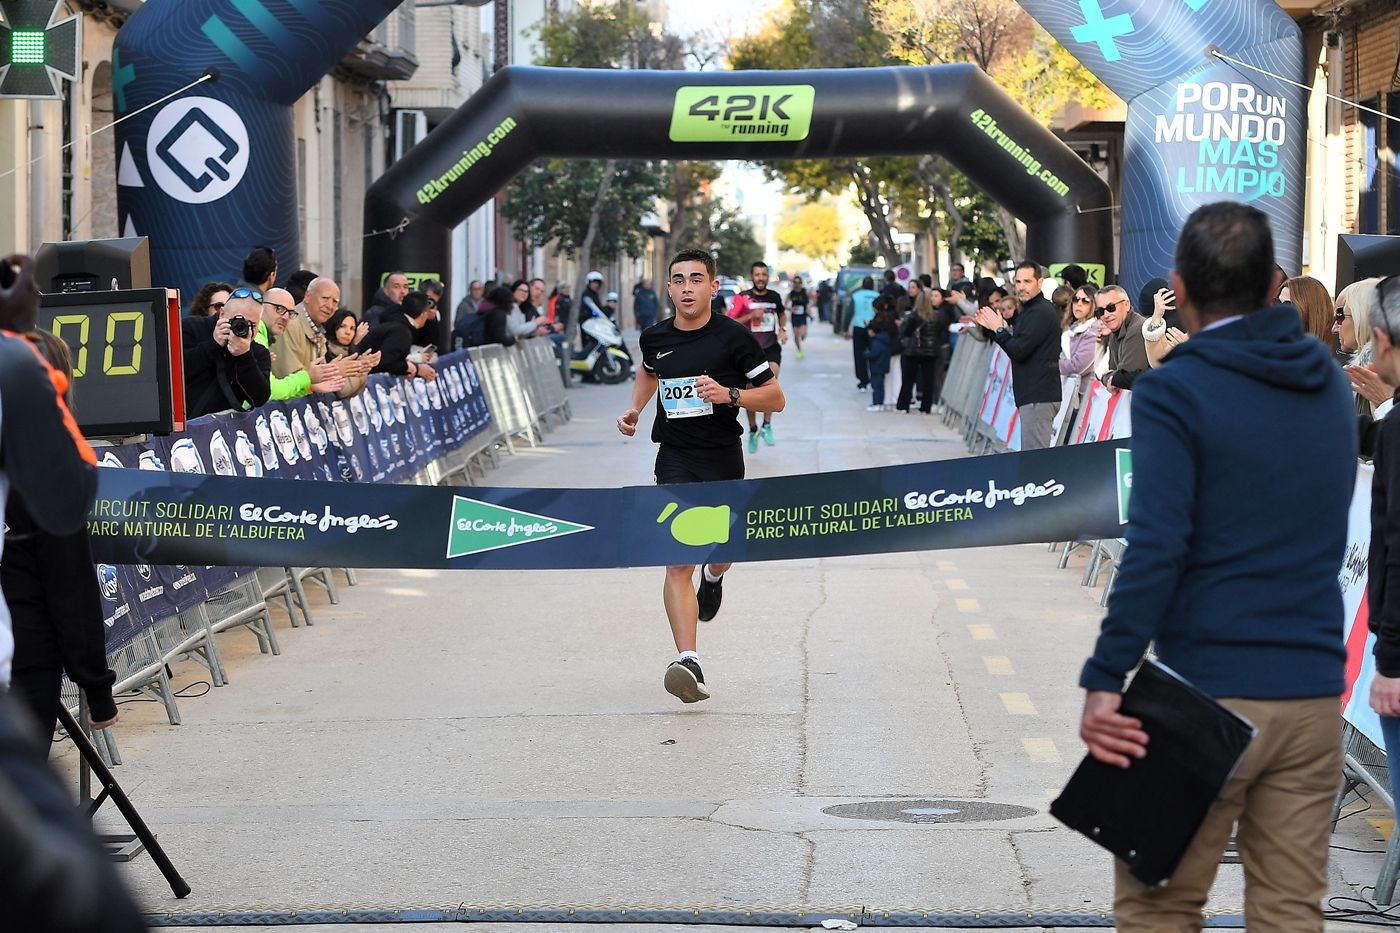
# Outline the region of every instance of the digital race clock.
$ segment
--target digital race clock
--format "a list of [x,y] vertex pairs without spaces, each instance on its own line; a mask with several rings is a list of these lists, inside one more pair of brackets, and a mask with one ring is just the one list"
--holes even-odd
[[136,434],[168,434],[184,428],[183,373],[178,291],[165,289],[139,289],[118,291],[94,291],[42,295],[39,326],[54,333],[67,344],[72,355],[74,416],[85,436],[126,436]]

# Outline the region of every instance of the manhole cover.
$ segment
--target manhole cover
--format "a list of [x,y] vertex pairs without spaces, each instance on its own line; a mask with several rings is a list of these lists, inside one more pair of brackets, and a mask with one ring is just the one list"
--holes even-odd
[[1036,810],[1021,806],[971,800],[881,800],[842,804],[824,808],[822,812],[831,816],[853,819],[910,823],[941,823],[990,822],[1024,818],[1038,814]]

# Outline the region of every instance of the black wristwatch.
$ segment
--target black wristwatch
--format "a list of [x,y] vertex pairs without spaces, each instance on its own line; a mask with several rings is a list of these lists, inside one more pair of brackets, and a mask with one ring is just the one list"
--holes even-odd
[[732,387],[728,389],[731,404],[738,407],[740,403],[740,389]]
[[1008,333],[1008,329],[1004,326],[1000,326],[1002,327],[997,328],[995,332],[996,335],[1000,335]]

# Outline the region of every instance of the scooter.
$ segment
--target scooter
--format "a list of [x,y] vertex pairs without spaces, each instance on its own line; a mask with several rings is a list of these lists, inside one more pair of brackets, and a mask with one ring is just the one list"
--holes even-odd
[[616,384],[624,382],[632,376],[634,362],[619,330],[609,317],[599,314],[595,314],[579,323],[583,339],[582,349],[575,350],[570,363],[571,371],[582,375],[584,380],[606,384]]

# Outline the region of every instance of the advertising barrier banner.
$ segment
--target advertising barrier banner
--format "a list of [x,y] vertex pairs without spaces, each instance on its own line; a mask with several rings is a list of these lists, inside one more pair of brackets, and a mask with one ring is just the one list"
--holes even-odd
[[1380,748],[1385,748],[1379,717],[1371,707],[1369,694],[1376,671],[1374,653],[1375,637],[1369,630],[1369,612],[1368,599],[1371,493],[1374,470],[1370,464],[1359,465],[1348,522],[1348,547],[1339,578],[1344,600],[1344,618],[1347,653],[1346,674],[1346,690],[1341,699],[1343,717]]
[[[103,480],[122,470],[137,472],[148,482],[168,483],[182,473],[190,479],[238,477],[252,483],[292,480],[323,487],[406,481],[493,423],[476,368],[466,351],[442,355],[436,364],[440,379],[432,384],[375,375],[364,392],[346,401],[327,396],[270,403],[250,412],[229,412],[196,419],[182,433],[99,450]],[[105,561],[94,566],[102,592],[107,649],[114,652],[159,620],[193,608],[258,567],[271,565],[259,549],[244,547],[242,561],[187,561],[181,555],[132,557],[130,561]],[[282,565],[307,566],[303,561],[285,560]]]
[[1117,537],[1123,526],[1121,500],[1131,479],[1126,442],[1114,441],[1030,452],[813,475],[673,486],[590,489],[457,488],[313,482],[114,469],[103,471],[90,525],[96,559],[114,564],[277,565],[398,568],[569,569],[760,561]]

